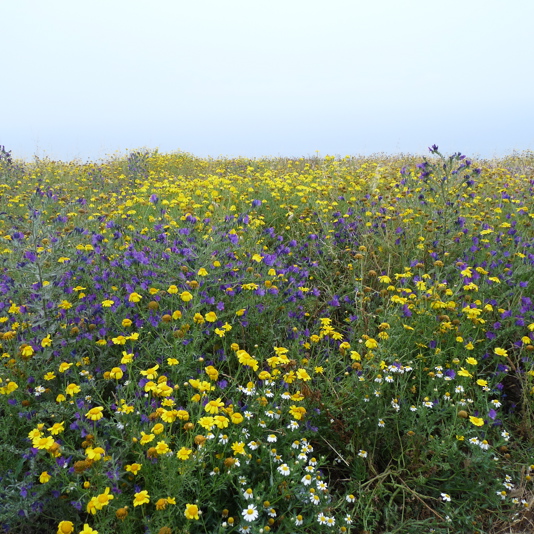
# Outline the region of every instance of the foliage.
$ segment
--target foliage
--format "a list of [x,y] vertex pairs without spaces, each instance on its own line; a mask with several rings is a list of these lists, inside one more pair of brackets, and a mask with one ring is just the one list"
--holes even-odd
[[189,155],[140,151],[104,163],[18,162],[1,146],[0,239],[0,529],[10,534],[30,532],[136,533],[297,532],[495,532],[504,524],[528,520],[533,464],[534,303],[529,295],[534,281],[532,155],[473,163],[458,153],[446,158],[433,145],[430,160],[411,157],[203,160]]

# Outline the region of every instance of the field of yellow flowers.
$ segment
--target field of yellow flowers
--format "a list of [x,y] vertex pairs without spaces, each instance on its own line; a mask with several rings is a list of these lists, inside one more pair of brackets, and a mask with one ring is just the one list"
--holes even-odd
[[100,163],[18,161],[0,146],[0,533],[31,534],[340,533],[498,533],[531,528],[534,487],[534,154],[523,153],[492,161],[472,161],[459,153],[446,157],[433,145],[428,157],[397,156],[272,159],[199,159],[191,155],[138,151]]

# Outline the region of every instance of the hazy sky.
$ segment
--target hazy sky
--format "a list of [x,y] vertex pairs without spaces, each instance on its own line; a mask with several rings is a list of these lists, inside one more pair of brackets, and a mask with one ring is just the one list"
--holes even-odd
[[534,149],[534,2],[530,0],[249,0],[1,0],[0,142],[17,157],[48,156],[55,159],[97,159],[106,155],[144,147],[166,152],[181,150],[200,156],[302,156],[319,154],[424,153],[434,142],[444,151],[491,157],[517,150]]

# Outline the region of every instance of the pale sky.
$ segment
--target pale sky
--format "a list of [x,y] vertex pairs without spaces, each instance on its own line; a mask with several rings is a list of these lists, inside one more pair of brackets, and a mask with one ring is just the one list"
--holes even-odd
[[1,31],[0,96],[0,143],[20,158],[42,157],[91,160],[144,147],[164,152],[183,151],[199,156],[264,156],[359,155],[381,152],[423,154],[435,143],[446,153],[460,151],[471,156],[491,157],[534,148],[534,2],[530,0],[248,0],[0,0]]

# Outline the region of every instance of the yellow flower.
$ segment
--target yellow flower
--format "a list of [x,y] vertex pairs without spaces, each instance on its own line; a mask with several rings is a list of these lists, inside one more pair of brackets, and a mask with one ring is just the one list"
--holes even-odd
[[193,298],[192,294],[187,291],[183,291],[180,296],[181,300],[185,302],[189,302]]
[[137,464],[133,463],[135,464],[129,464],[124,466],[124,469],[130,473],[134,474],[132,475],[137,475],[143,466],[142,464]]
[[131,319],[127,318],[126,318],[122,320],[122,326],[126,328],[126,327],[130,327],[133,323]]
[[104,408],[99,406],[98,407],[94,407],[89,410],[84,416],[93,421],[97,421],[101,419],[103,416],[102,412]]
[[52,380],[57,377],[56,376],[53,372],[49,372],[44,375],[44,380],[48,381]]
[[160,498],[155,504],[156,510],[160,511],[165,509],[167,505],[167,499],[163,498]]
[[164,427],[161,423],[157,423],[151,430],[153,433],[157,435],[163,432],[164,431]]
[[137,473],[141,470],[142,466],[142,464],[134,463],[125,466],[125,470],[132,473],[132,474],[137,475]]
[[476,382],[479,386],[484,387],[488,385],[487,381],[482,379],[478,379]]
[[33,447],[38,448],[36,449],[46,450],[50,449],[54,444],[54,439],[50,436],[46,437],[42,437],[34,438],[32,442]]
[[218,379],[219,375],[218,371],[212,366],[210,365],[205,368],[206,375],[207,374],[211,380],[215,381]]
[[102,307],[104,307],[109,308],[109,307],[113,306],[114,302],[113,300],[107,299],[101,302]]
[[42,348],[51,346],[52,342],[50,334],[48,334],[41,342],[41,346],[44,347]]
[[200,268],[198,272],[197,273],[198,276],[206,276],[208,275],[208,271],[204,268]]
[[80,532],[79,534],[98,534],[98,531],[92,528],[86,523],[85,523],[83,528]]
[[88,459],[95,461],[99,461],[105,454],[105,450],[101,447],[97,447],[93,448],[92,447],[88,447],[85,451],[85,453]]
[[217,320],[217,316],[215,312],[208,312],[205,316],[205,320],[209,322],[214,322]]
[[156,364],[156,365],[149,369],[140,371],[140,373],[148,379],[151,380],[155,379],[158,376],[157,369],[159,369],[159,364]]
[[129,302],[137,303],[138,302],[142,299],[142,296],[139,294],[135,292],[132,292],[129,296],[128,298]]
[[125,364],[130,363],[134,360],[133,359],[134,354],[132,353],[128,353],[125,351],[122,352],[121,364]]
[[197,324],[204,324],[205,320],[201,313],[196,313],[193,318],[193,321]]
[[40,483],[42,483],[42,484],[46,483],[52,478],[47,471],[43,471],[40,476],[39,479]]
[[176,454],[177,458],[183,461],[188,460],[192,453],[192,449],[186,448],[187,447],[182,447]]
[[174,294],[178,293],[178,289],[176,285],[170,285],[167,291],[170,294]]
[[134,494],[134,499],[133,503],[134,507],[137,506],[151,502],[150,501],[150,497],[147,491],[148,490],[144,490]]
[[[213,417],[213,418],[215,425],[220,429],[227,428],[229,423],[229,421],[227,417],[219,415],[217,415]],[[239,415],[241,414],[237,414],[235,415]]]
[[121,368],[119,367],[114,367],[110,372],[110,378],[114,379],[119,380],[123,377],[123,372]]
[[111,488],[107,487],[106,486],[105,492],[101,494],[100,494],[96,497],[98,504],[96,505],[98,509],[102,509],[104,505],[105,506],[108,505],[110,501],[114,499],[113,495],[109,493]]
[[24,345],[22,346],[21,347],[21,355],[26,358],[30,358],[34,353],[34,350],[32,346],[28,345]]
[[234,452],[234,455],[241,454],[243,455],[246,454],[245,450],[245,446],[244,442],[234,442],[231,447],[231,448]]
[[223,407],[224,405],[224,401],[223,403],[220,397],[215,400],[210,401],[206,404],[204,408],[207,413],[213,414],[217,414],[219,413],[219,409]]
[[143,445],[149,443],[154,440],[155,436],[154,434],[145,434],[145,432],[141,431],[142,438],[141,436],[140,443]]
[[478,362],[475,358],[471,357],[470,357],[466,359],[466,363],[467,363],[471,365],[477,365],[478,363]]
[[190,520],[198,520],[199,518],[199,510],[197,505],[190,504],[186,504],[186,508],[184,512],[185,517]]
[[59,371],[60,373],[64,373],[66,371],[73,365],[72,363],[62,362],[59,367]]
[[371,338],[370,338],[366,340],[365,345],[367,348],[371,349],[376,348],[378,347],[378,343],[375,339]]
[[64,422],[60,422],[62,423],[55,423],[53,426],[48,428],[48,430],[52,435],[56,435],[62,433],[64,430]]
[[72,533],[74,529],[74,524],[70,521],[61,521],[58,525],[57,534],[70,534]]
[[494,352],[496,355],[505,357],[508,356],[507,350],[498,347],[494,349]]
[[237,424],[238,424],[242,423],[244,419],[243,415],[237,412],[236,413],[232,413],[230,416],[232,423]]
[[292,405],[290,408],[290,414],[295,418],[293,419],[299,420],[303,417],[302,416],[306,414],[306,410],[304,407],[300,407]]
[[481,418],[470,416],[469,419],[472,424],[476,426],[483,426],[484,424],[484,420]]
[[311,378],[305,369],[301,368],[300,367],[297,371],[297,378],[302,380],[305,381],[310,381],[311,379]]
[[205,416],[207,417],[202,417],[198,420],[198,424],[207,430],[211,430],[215,424],[214,418],[210,416]]
[[156,446],[155,448],[158,455],[162,455],[171,452],[171,451],[168,445],[165,441],[159,441]]
[[468,377],[472,377],[473,375],[468,371],[462,367],[461,367],[459,372],[458,373],[459,376]]

